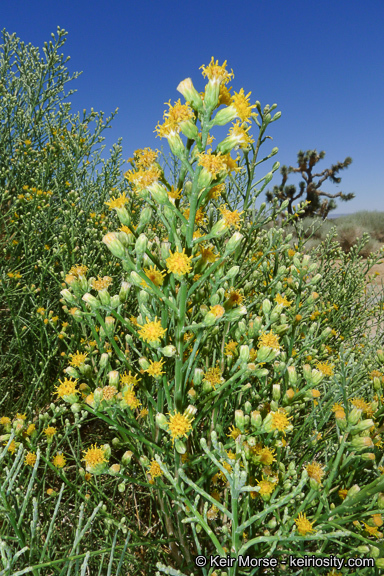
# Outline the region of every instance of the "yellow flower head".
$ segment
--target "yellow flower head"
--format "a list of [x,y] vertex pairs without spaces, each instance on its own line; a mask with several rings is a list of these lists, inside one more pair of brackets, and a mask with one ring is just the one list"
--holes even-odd
[[239,230],[240,226],[240,217],[243,212],[238,213],[238,211],[236,210],[231,212],[231,211],[226,208],[226,204],[225,204],[221,206],[220,205],[219,209],[222,215],[223,221],[224,219],[225,224],[228,228],[232,226],[238,228]]
[[151,322],[146,318],[147,323],[138,330],[140,336],[144,341],[158,343],[160,342],[160,338],[162,338],[165,333],[167,329],[163,329],[161,325],[161,320],[157,320],[157,315],[155,321]]
[[106,401],[107,402],[111,402],[114,398],[117,393],[117,388],[114,386],[104,386],[102,389],[103,395],[102,400]]
[[227,172],[227,163],[225,158],[220,152],[212,154],[212,150],[210,149],[205,152],[197,153],[198,159],[198,165],[203,167],[210,175],[212,179],[215,179],[217,175],[223,172]]
[[125,193],[122,193],[119,197],[115,198],[113,198],[109,201],[104,203],[105,204],[109,207],[109,210],[123,208],[125,204],[129,202],[129,198],[126,198]]
[[164,359],[160,359],[160,361],[154,361],[150,360],[150,367],[145,370],[149,375],[156,378],[160,376],[166,372],[162,371]]
[[300,535],[305,536],[310,533],[315,532],[312,526],[314,522],[311,522],[307,519],[305,514],[301,513],[300,513],[295,521],[298,531]]
[[229,134],[228,138],[229,138],[233,141],[235,141],[237,146],[241,148],[246,148],[250,144],[255,142],[248,133],[251,126],[244,128],[239,119],[236,122],[232,124],[231,128],[229,130]]
[[316,368],[324,375],[327,376],[331,376],[334,374],[333,369],[334,366],[332,365],[328,365],[328,362],[322,362],[318,361]]
[[321,465],[315,461],[311,462],[313,463],[307,465],[306,468],[309,478],[311,478],[315,480],[319,485],[321,485],[321,481],[323,476],[324,476],[324,471]]
[[87,357],[87,353],[81,353],[77,350],[75,354],[70,353],[69,356],[73,358],[72,359],[69,363],[71,365],[76,367],[84,365],[85,361]]
[[52,461],[53,465],[57,468],[63,468],[66,464],[66,460],[62,453],[57,453],[59,454],[56,454]]
[[220,305],[218,304],[210,308],[210,312],[213,313],[216,318],[220,318],[224,315],[225,311],[225,309]]
[[73,275],[77,277],[85,276],[88,269],[87,266],[79,265],[74,265],[69,271],[69,275]]
[[200,254],[203,261],[212,263],[215,262],[218,256],[216,253],[215,255],[212,248],[214,248],[210,246],[206,248],[201,248],[199,254]]
[[98,276],[98,280],[93,280],[91,284],[92,288],[98,291],[98,292],[102,290],[107,289],[112,283],[112,278],[108,276],[104,276],[102,280],[100,276]]
[[141,167],[148,168],[155,162],[157,157],[159,153],[157,150],[153,150],[149,148],[139,149],[134,152],[134,157],[137,165]]
[[277,304],[281,304],[284,306],[289,307],[292,303],[293,302],[289,301],[284,297],[283,297],[279,294],[278,293],[275,299],[275,302],[276,300]]
[[123,394],[123,403],[128,406],[131,410],[134,410],[140,406],[141,406],[141,402],[139,400],[136,396],[135,392],[130,386]]
[[229,432],[230,432],[227,436],[232,438],[232,439],[236,440],[237,437],[241,435],[241,433],[240,429],[239,429],[232,425],[232,426],[229,427]]
[[57,430],[56,429],[55,427],[50,427],[52,426],[45,428],[44,432],[46,435],[48,439],[50,439],[55,435]]
[[218,64],[218,60],[214,61],[214,57],[212,55],[211,60],[208,66],[203,65],[199,68],[203,70],[202,75],[210,80],[225,84],[234,77],[233,69],[230,73],[226,71],[227,60],[221,66]]
[[228,299],[227,303],[230,307],[235,306],[239,306],[243,303],[244,297],[238,290],[232,289],[230,291],[225,294]]
[[32,467],[35,465],[37,457],[35,453],[29,452],[28,452],[26,456],[24,461],[25,465],[31,466]]
[[279,411],[275,412],[271,412],[272,417],[271,426],[273,430],[277,430],[285,435],[285,430],[290,426],[290,422],[288,421],[292,418],[291,417],[287,417],[285,413],[282,411]]
[[[150,266],[150,268],[145,268],[144,271],[145,274],[152,282],[154,284],[158,287],[163,285],[165,272],[164,271],[160,271],[156,269],[156,266]],[[144,286],[148,284],[147,283],[143,280],[140,284]]]
[[267,347],[271,348],[275,350],[280,350],[281,346],[279,344],[279,338],[277,335],[273,334],[272,330],[268,333],[264,333],[264,332],[261,334],[258,347]]
[[276,461],[275,457],[275,450],[271,449],[267,447],[262,447],[264,448],[259,448],[256,452],[258,461],[263,465],[267,466],[271,466],[272,462]]
[[221,384],[225,381],[222,377],[220,367],[216,366],[218,367],[212,367],[208,369],[204,376],[204,381],[205,381],[212,385],[215,390],[215,385]]
[[60,398],[64,398],[67,396],[71,396],[76,395],[77,391],[76,389],[77,381],[78,380],[72,381],[71,379],[65,378],[64,382],[62,382],[59,378],[60,385],[56,387],[56,392],[55,392]]
[[8,417],[4,416],[0,418],[0,424],[4,426],[6,426],[10,424],[11,424],[11,419]]
[[256,107],[256,105],[250,105],[249,100],[248,102],[251,92],[246,95],[244,94],[244,90],[242,87],[239,93],[234,92],[232,99],[233,104],[236,109],[238,116],[242,122],[249,122],[251,117],[256,117],[259,115],[251,110]]
[[258,481],[258,485],[260,488],[259,492],[260,496],[269,496],[274,490],[275,486],[275,482],[272,482],[268,480],[263,477],[262,480]]
[[191,264],[192,256],[188,257],[185,253],[185,247],[182,252],[176,251],[173,255],[170,250],[170,255],[166,262],[167,267],[169,272],[179,275],[183,275],[189,273],[192,267]]
[[173,443],[175,439],[179,439],[183,437],[187,437],[187,433],[192,429],[191,423],[194,418],[192,418],[187,415],[180,413],[176,411],[173,415],[169,413],[170,418],[168,424],[168,429],[171,435]]
[[145,189],[159,180],[161,173],[159,169],[155,166],[152,166],[145,170],[145,169],[141,167],[136,171],[128,171],[124,173],[124,177],[135,187],[138,192]]
[[189,104],[182,104],[180,99],[171,106],[170,102],[165,104],[169,106],[169,110],[164,112],[164,119],[167,117],[170,124],[178,125],[183,122],[194,119],[194,113]]
[[123,375],[120,376],[120,382],[122,386],[127,385],[132,387],[136,386],[141,379],[136,375],[134,376],[131,375],[131,370],[127,376],[126,371],[125,371]]
[[227,343],[226,342],[224,351],[225,355],[233,355],[233,354],[235,351],[238,344],[234,341],[231,341]]
[[156,460],[152,460],[149,466],[149,473],[153,479],[154,478],[157,477],[162,476],[163,473],[162,472],[160,466]]
[[85,451],[84,450],[85,457],[84,455],[83,461],[85,461],[86,467],[87,472],[95,474],[99,474],[105,469],[105,465],[107,462],[105,455],[105,450],[101,447],[99,447],[95,444]]

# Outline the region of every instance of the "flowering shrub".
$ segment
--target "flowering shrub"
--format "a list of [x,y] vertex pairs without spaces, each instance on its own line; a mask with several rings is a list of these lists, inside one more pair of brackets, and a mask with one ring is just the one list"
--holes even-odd
[[[350,322],[350,303],[356,291],[346,291],[347,302],[339,301],[332,279],[320,289],[323,280],[319,263],[291,247],[281,228],[261,228],[285,210],[286,203],[264,216],[265,204],[256,210],[255,201],[280,165],[276,161],[268,174],[253,184],[256,166],[277,154],[277,147],[261,161],[256,160],[268,126],[281,115],[270,116],[276,105],[262,109],[260,103],[251,104],[243,89],[231,95],[227,85],[234,75],[213,59],[202,70],[207,82],[204,93],[198,93],[189,77],[177,86],[185,101],[170,104],[156,130],[159,137],[167,139],[177,167],[172,183],[158,161],[158,152],[147,148],[135,152],[125,176],[128,188],[105,203],[119,220],[118,229],[104,235],[102,248],[119,260],[124,273],[118,294],[111,290],[112,277],[88,277],[88,267],[80,262],[70,268],[62,294],[64,309],[83,332],[82,349],[70,352],[64,376],[56,381],[55,395],[60,413],[69,408],[77,426],[91,422],[109,427],[114,437],[106,444],[101,435],[81,452],[72,449],[70,456],[57,449],[55,421],[43,429],[20,415],[2,417],[4,453],[26,450],[24,466],[37,471],[39,442],[57,450],[49,466],[64,478],[69,456],[98,495],[105,481],[115,484],[116,497],[131,489],[134,497],[145,489],[168,543],[167,563],[157,563],[158,573],[233,576],[250,572],[239,565],[239,558],[252,557],[260,568],[267,559],[276,559],[282,572],[289,573],[288,556],[337,557],[346,561],[355,554],[373,563],[359,569],[359,574],[372,574],[372,566],[384,568],[381,527],[384,492],[381,431],[383,408],[384,352],[376,346],[366,346],[360,329],[368,315],[356,309],[356,321]],[[233,122],[227,136],[213,148],[213,128]],[[225,565],[195,564],[198,556],[235,559]],[[260,129],[256,142],[250,132],[252,121]],[[318,568],[308,567],[305,574],[318,574]],[[285,213],[287,224],[296,219]]]

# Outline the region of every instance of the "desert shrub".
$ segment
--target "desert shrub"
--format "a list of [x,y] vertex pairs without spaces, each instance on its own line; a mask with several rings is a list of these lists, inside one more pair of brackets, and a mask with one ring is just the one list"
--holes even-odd
[[[309,555],[324,560],[332,555],[346,562],[357,554],[367,565],[358,564],[359,574],[368,575],[384,567],[381,533],[384,486],[381,430],[383,418],[384,353],[379,346],[380,334],[369,340],[364,333],[368,318],[380,323],[384,300],[370,302],[359,254],[366,237],[344,257],[332,234],[327,234],[315,257],[303,253],[307,240],[299,226],[295,246],[287,229],[297,219],[285,213],[285,221],[266,230],[268,223],[276,224],[287,206],[255,209],[255,201],[280,165],[255,181],[255,168],[276,155],[276,147],[261,161],[256,160],[270,123],[281,115],[270,116],[275,106],[251,105],[243,90],[230,96],[227,84],[233,75],[213,60],[202,69],[209,82],[200,94],[188,78],[177,86],[187,103],[170,105],[156,129],[159,136],[167,138],[172,154],[162,167],[157,150],[136,150],[124,179],[104,202],[116,217],[98,247],[101,260],[90,261],[87,235],[68,268],[63,266],[62,310],[67,314],[67,348],[64,375],[57,373],[54,396],[58,403],[48,407],[36,397],[36,409],[22,415],[10,409],[1,417],[4,467],[0,468],[1,481],[8,491],[2,498],[1,550],[5,574],[86,571],[86,555],[91,543],[96,557],[109,556],[108,573],[124,562],[124,569],[139,573],[138,554],[148,557],[148,574],[157,570],[150,550],[156,549],[158,574],[234,576],[251,572],[239,565],[240,558],[250,557],[261,566],[265,560],[281,562]],[[44,502],[47,476],[54,492],[64,490],[61,502],[69,510],[73,531],[68,533],[62,552],[49,545],[42,563],[33,524],[37,509],[28,487],[37,484],[40,501]],[[20,471],[19,507],[24,497],[34,537],[21,533],[7,500]],[[88,517],[103,519],[80,543],[77,516],[85,513],[80,502],[89,501]],[[236,120],[225,139],[211,149],[214,127]],[[105,274],[104,262],[108,253],[121,265]],[[210,558],[234,558],[233,566],[212,565]],[[122,556],[129,532],[134,556]],[[341,260],[340,273],[327,270],[335,259]],[[369,268],[381,258],[377,252],[364,263]],[[249,131],[253,121],[259,131],[256,143]],[[305,574],[320,574],[318,567],[308,566]],[[47,518],[41,532],[48,539],[49,527]],[[23,558],[28,545],[34,564]],[[287,566],[285,573],[296,574],[297,568]],[[234,159],[230,153],[238,147],[241,151]]]

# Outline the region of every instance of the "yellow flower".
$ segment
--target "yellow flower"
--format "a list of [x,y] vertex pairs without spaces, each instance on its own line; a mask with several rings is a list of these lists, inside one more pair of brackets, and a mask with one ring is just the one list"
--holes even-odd
[[370,403],[365,401],[363,398],[355,398],[351,400],[350,399],[351,404],[356,408],[360,410],[364,413],[370,416],[374,415],[373,414],[373,411]]
[[56,430],[57,431],[55,427],[50,427],[52,426],[45,428],[44,432],[46,435],[48,439],[54,438],[52,437],[56,434]]
[[160,466],[156,460],[152,460],[149,466],[149,473],[151,476],[153,478],[161,476],[163,474],[161,470]]
[[[160,271],[156,269],[156,266],[150,266],[150,268],[145,268],[144,271],[145,275],[158,287],[163,285],[164,280],[163,275],[165,275],[165,271]],[[140,285],[146,285],[146,282],[143,280]]]
[[241,305],[244,299],[244,297],[238,290],[232,289],[230,291],[225,293],[227,300],[226,305],[230,306],[230,307],[234,306]]
[[300,535],[305,536],[310,533],[315,532],[312,526],[314,522],[311,522],[307,519],[305,514],[301,513],[300,513],[295,521],[298,531]]
[[103,395],[102,400],[104,400],[108,402],[111,402],[114,398],[117,393],[118,392],[116,387],[114,386],[104,386],[102,389]]
[[334,372],[333,371],[333,365],[328,365],[328,362],[320,362],[318,361],[316,368],[323,374],[327,376],[332,376]]
[[170,419],[169,417],[168,429],[171,434],[172,442],[176,439],[187,437],[187,433],[192,429],[191,423],[194,418],[191,418],[184,414],[182,414],[176,411],[173,415],[169,413]]
[[274,450],[267,447],[263,447],[256,450],[257,459],[259,460],[260,464],[262,464],[266,466],[270,466],[276,460],[274,456],[275,456],[275,452]]
[[212,55],[210,63],[208,66],[203,65],[199,68],[203,70],[202,75],[210,80],[216,81],[220,83],[226,84],[230,79],[234,77],[233,70],[230,73],[226,71],[226,67],[227,61],[225,61],[221,66],[218,64],[218,60],[214,61],[214,57]]
[[346,498],[348,491],[347,489],[339,489],[338,493],[339,497],[343,500]]
[[235,440],[236,440],[237,437],[241,435],[241,433],[240,429],[239,429],[232,425],[232,426],[229,427],[229,431],[230,433],[226,435],[231,438]]
[[149,412],[147,408],[143,408],[143,410],[142,408],[139,414],[139,418],[143,418],[147,416]]
[[256,107],[256,105],[250,105],[248,100],[251,94],[251,91],[245,96],[243,87],[238,94],[235,91],[232,97],[233,104],[236,110],[238,116],[242,122],[250,122],[249,117],[256,117],[259,115],[251,110]]
[[86,276],[85,275],[88,269],[86,266],[80,265],[74,265],[69,271],[69,275],[73,275],[78,277],[82,276]]
[[220,305],[218,304],[210,308],[210,312],[213,313],[216,318],[220,318],[224,315],[225,311],[225,309]]
[[183,275],[191,271],[191,262],[192,256],[188,257],[185,253],[185,247],[181,253],[177,250],[174,254],[170,250],[170,255],[166,262],[167,267],[169,272],[174,274]]
[[150,364],[151,364],[150,367],[143,371],[147,372],[150,376],[151,376],[156,378],[165,373],[165,372],[162,371],[164,359],[160,359],[160,361],[155,361],[149,360]]
[[112,278],[108,276],[104,276],[102,280],[100,276],[98,276],[98,280],[92,280],[91,284],[92,288],[98,291],[104,290],[105,289],[109,287],[112,283]]
[[75,354],[70,353],[69,356],[73,359],[69,362],[71,365],[76,367],[81,366],[84,364],[87,357],[87,353],[81,353],[77,350]]
[[130,387],[123,394],[123,403],[127,405],[131,410],[135,410],[137,408],[141,405],[141,403],[138,398],[137,398],[134,390]]
[[292,302],[287,300],[286,297],[283,297],[279,294],[278,293],[275,299],[275,302],[276,300],[277,304],[281,304],[284,306],[289,307],[292,303]]
[[8,417],[4,416],[0,418],[0,425],[1,425],[5,426],[10,424],[11,423],[11,419]]
[[288,427],[290,424],[289,419],[290,421],[291,417],[287,417],[285,413],[281,411],[277,411],[279,412],[270,412],[270,413],[272,417],[271,426],[273,430],[277,430],[281,432],[285,435],[285,431]]
[[125,193],[123,193],[117,198],[113,198],[108,202],[103,203],[105,204],[109,207],[109,211],[110,210],[117,208],[123,208],[125,204],[129,202],[129,198],[126,198]]
[[231,226],[235,227],[239,229],[240,227],[240,217],[242,213],[243,215],[243,211],[239,213],[237,210],[236,210],[232,212],[226,208],[226,204],[225,204],[221,206],[220,205],[219,209],[222,215],[224,221],[227,227],[231,227]]
[[378,532],[378,527],[376,526],[372,527],[367,524],[364,521],[363,523],[366,531],[370,536],[374,536],[379,537]]
[[201,152],[197,154],[198,160],[198,165],[203,167],[207,173],[211,176],[212,179],[215,179],[217,175],[223,172],[227,172],[227,164],[224,156],[220,152],[213,154],[211,148],[205,152]]
[[279,338],[277,335],[273,334],[272,329],[269,333],[265,333],[263,332],[260,337],[259,346],[258,345],[259,348],[264,346],[267,347],[271,348],[275,350],[280,350],[281,346],[279,344]]
[[145,189],[159,180],[161,173],[159,169],[155,166],[151,166],[146,170],[141,167],[136,171],[128,171],[124,173],[124,177],[135,187],[138,192]]
[[52,461],[53,465],[57,468],[63,468],[66,464],[66,460],[62,453],[57,453],[59,454],[56,454]]
[[198,253],[200,254],[203,261],[212,263],[216,261],[218,255],[213,253],[213,251],[211,247],[207,247],[209,248],[201,248],[200,252]]
[[56,390],[55,394],[56,394],[61,398],[65,399],[65,397],[71,397],[75,396],[77,392],[76,388],[77,380],[73,381],[71,379],[65,378],[64,382],[62,382],[59,378],[60,385],[56,386]]
[[216,366],[218,367],[212,367],[208,369],[204,376],[204,381],[205,381],[212,385],[214,389],[217,384],[221,384],[225,381],[224,380],[221,375],[221,372],[220,367]]
[[274,490],[275,486],[275,482],[272,482],[268,480],[263,477],[262,480],[258,481],[258,484],[260,488],[259,492],[260,496],[269,496]]
[[35,465],[37,457],[35,453],[29,452],[28,452],[26,456],[24,461],[25,465],[31,466],[32,467]]
[[120,382],[122,386],[126,385],[131,386],[136,386],[141,379],[136,375],[134,376],[131,375],[131,371],[129,371],[129,375],[127,375],[125,370],[124,375],[120,375]]
[[137,165],[141,167],[148,168],[155,162],[159,152],[150,148],[143,149],[139,149],[134,152],[134,157]]
[[87,472],[95,474],[99,474],[104,471],[107,460],[105,456],[105,452],[103,448],[99,447],[95,444],[85,451],[84,450],[85,457],[84,455],[83,461],[85,461],[86,467]]
[[307,465],[306,468],[309,478],[311,478],[315,480],[319,485],[321,485],[321,481],[323,476],[324,476],[324,471],[320,464],[319,464],[315,461],[311,462],[313,463]]
[[153,342],[157,343],[160,342],[160,338],[165,334],[166,330],[162,328],[161,324],[161,320],[157,321],[157,315],[154,322],[149,322],[147,316],[146,318],[147,322],[144,326],[140,327],[139,332],[140,337],[145,341],[149,342]]
[[234,341],[231,341],[227,343],[226,342],[224,351],[225,355],[233,355],[233,354],[235,351],[238,344]]

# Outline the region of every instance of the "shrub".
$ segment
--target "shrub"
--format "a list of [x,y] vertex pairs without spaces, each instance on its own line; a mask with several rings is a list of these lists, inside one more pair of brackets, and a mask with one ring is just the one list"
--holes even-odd
[[[288,561],[288,557],[339,558],[346,561],[357,553],[371,564],[359,568],[359,574],[372,574],[372,566],[381,569],[384,555],[380,545],[384,491],[381,430],[383,409],[384,355],[375,338],[368,345],[363,330],[369,317],[379,321],[383,300],[363,312],[360,305],[365,282],[357,254],[364,241],[341,260],[340,274],[347,272],[344,291],[324,264],[342,256],[329,234],[316,261],[302,251],[306,240],[300,232],[294,250],[284,228],[295,221],[294,215],[277,227],[263,229],[270,222],[275,222],[286,206],[274,204],[271,214],[255,207],[255,200],[280,166],[276,162],[266,176],[253,183],[259,148],[272,121],[272,106],[251,105],[243,90],[230,96],[227,84],[233,74],[213,60],[202,69],[208,80],[204,93],[197,92],[189,78],[177,86],[187,103],[170,105],[156,131],[168,140],[173,156],[174,172],[167,177],[154,149],[136,150],[126,175],[127,187],[111,194],[106,206],[116,212],[120,228],[103,236],[103,249],[111,252],[125,270],[117,290],[111,277],[90,277],[81,253],[65,277],[66,288],[60,294],[71,325],[81,328],[83,339],[67,356],[65,376],[57,379],[55,394],[60,405],[45,411],[31,434],[29,418],[2,416],[4,458],[14,458],[8,450],[16,442],[30,476],[45,475],[37,463],[37,454],[45,454],[46,465],[77,494],[78,475],[87,479],[91,498],[107,497],[110,517],[104,535],[110,541],[112,524],[121,531],[119,495],[129,491],[134,502],[144,494],[148,506],[136,508],[137,525],[131,530],[136,543],[153,531],[154,544],[161,544],[156,572],[177,575],[195,573],[220,576],[250,573],[238,563],[247,556],[263,568],[267,560]],[[23,541],[11,521],[11,510],[5,510],[13,545],[13,562],[19,569]],[[212,128],[236,120],[227,137],[212,150]],[[62,436],[46,434],[43,428],[56,412],[60,415]],[[50,460],[60,446],[72,465],[59,468]],[[233,558],[233,565],[211,564],[211,558]],[[251,120],[260,128],[256,144],[249,132]],[[368,258],[367,267],[378,261],[379,253]],[[308,566],[305,574],[318,574],[318,567]],[[47,565],[53,570],[54,560],[47,550]],[[241,153],[234,159],[230,152],[238,146]],[[275,147],[264,161],[277,154]]]

